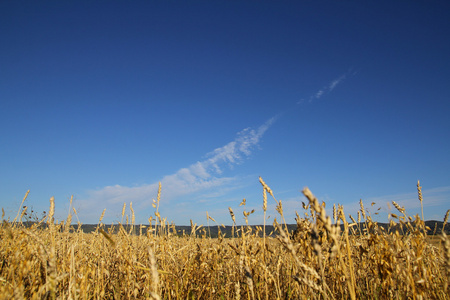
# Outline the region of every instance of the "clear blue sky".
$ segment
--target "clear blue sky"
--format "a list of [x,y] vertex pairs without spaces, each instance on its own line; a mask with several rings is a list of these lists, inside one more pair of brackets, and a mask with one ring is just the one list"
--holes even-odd
[[[355,216],[360,198],[374,212],[381,206],[380,221],[387,221],[388,201],[396,200],[411,216],[421,211],[415,185],[419,178],[423,187],[425,219],[442,220],[450,202],[450,7],[447,1],[0,1],[0,205],[12,221],[26,191],[31,190],[26,204],[37,212],[48,211],[50,196],[56,198],[56,219],[65,220],[69,210],[69,199],[72,194],[81,223],[96,223],[106,207],[105,223],[121,221],[122,203],[133,203],[137,222],[145,223],[154,212],[150,202],[156,198],[158,182],[162,181],[161,215],[177,225],[188,225],[190,219],[199,224],[206,224],[206,210],[218,223],[231,224],[228,207],[234,208],[239,224],[243,223],[242,210],[256,209],[249,219],[252,224],[262,224],[262,190],[258,177],[262,177],[283,202],[288,223],[293,223],[296,209],[302,216],[301,201],[306,201],[300,192],[306,185],[330,209],[334,203],[344,205],[346,213]],[[269,201],[269,224],[276,215],[273,199]],[[238,206],[243,198],[247,199],[246,208]]]

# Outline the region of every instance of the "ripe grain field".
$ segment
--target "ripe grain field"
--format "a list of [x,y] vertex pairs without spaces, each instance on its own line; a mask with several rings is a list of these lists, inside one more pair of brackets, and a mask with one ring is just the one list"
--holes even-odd
[[[31,226],[25,226],[22,221],[27,209],[23,207],[12,222],[4,220],[0,226],[0,299],[408,299],[449,299],[450,241],[443,230],[437,235],[429,236],[423,218],[408,216],[406,211],[396,203],[392,203],[399,213],[390,215],[390,223],[387,229],[374,222],[362,203],[356,219],[345,215],[343,206],[334,207],[332,216],[326,216],[325,203],[320,203],[307,187],[302,192],[309,201],[303,207],[307,213],[303,218],[297,215],[295,232],[289,232],[284,218],[282,202],[277,200],[269,186],[260,178],[263,191],[263,209],[265,214],[269,195],[277,203],[278,221],[274,221],[275,233],[266,235],[265,222],[261,227],[234,226],[231,236],[225,236],[219,231],[218,238],[210,238],[207,228],[191,223],[191,233],[181,235],[158,214],[162,186],[154,203],[155,213],[145,231],[142,226],[134,226],[134,213],[131,206],[130,226],[118,225],[107,229],[100,218],[99,224],[93,233],[84,233],[79,225],[71,225],[76,210],[71,211],[66,221],[56,224],[54,220],[54,202],[52,198],[48,215]],[[234,211],[229,207],[231,219],[235,225]],[[419,199],[422,203],[421,188],[418,182]],[[444,229],[449,215],[448,210],[444,220]]]

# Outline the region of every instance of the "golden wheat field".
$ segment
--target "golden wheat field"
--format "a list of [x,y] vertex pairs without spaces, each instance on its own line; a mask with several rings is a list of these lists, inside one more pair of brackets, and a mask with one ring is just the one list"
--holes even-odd
[[[226,236],[219,231],[217,239],[208,236],[204,227],[191,224],[191,233],[180,235],[159,215],[160,191],[154,203],[155,213],[144,232],[141,226],[134,226],[134,211],[130,218],[130,227],[120,224],[108,229],[100,221],[94,232],[85,233],[77,226],[70,225],[77,210],[70,213],[66,221],[59,223],[54,222],[54,202],[52,198],[48,215],[31,226],[26,226],[21,221],[27,209],[20,210],[13,222],[3,221],[0,228],[0,299],[449,299],[450,257],[450,241],[444,231],[431,239],[421,217],[409,217],[405,210],[396,203],[392,203],[398,212],[391,215],[389,227],[385,228],[374,222],[362,203],[356,220],[351,216],[345,217],[343,206],[333,207],[333,216],[326,216],[325,203],[320,203],[307,187],[302,191],[309,202],[302,205],[306,212],[303,218],[297,215],[297,229],[290,233],[284,219],[282,201],[277,200],[268,185],[260,177],[263,193],[262,205],[265,215],[269,194],[277,204],[278,221],[274,221],[275,232],[266,235],[266,223],[258,227],[244,226],[233,226],[232,235]],[[233,209],[229,208],[231,220],[235,223]],[[418,182],[419,199],[422,203],[421,187]],[[444,220],[444,226],[448,219],[448,210]]]

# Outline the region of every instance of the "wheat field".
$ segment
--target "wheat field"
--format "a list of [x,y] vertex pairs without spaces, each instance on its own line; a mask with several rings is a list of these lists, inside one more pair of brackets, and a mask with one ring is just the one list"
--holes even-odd
[[[333,206],[333,216],[327,216],[324,202],[320,203],[307,187],[303,191],[308,203],[302,203],[305,215],[296,217],[297,229],[289,233],[283,213],[283,206],[266,183],[260,178],[263,193],[262,206],[265,216],[269,195],[277,203],[278,220],[274,220],[274,232],[266,233],[266,222],[259,227],[233,226],[232,235],[226,236],[219,231],[217,238],[211,238],[206,227],[191,223],[191,233],[180,234],[159,215],[161,187],[153,204],[155,211],[146,227],[134,224],[134,211],[126,218],[131,222],[107,228],[102,222],[103,213],[94,232],[84,233],[79,225],[71,225],[76,212],[73,208],[64,222],[54,223],[54,198],[51,198],[48,215],[27,227],[22,221],[27,214],[27,207],[22,207],[13,221],[4,220],[0,226],[0,299],[449,299],[450,257],[450,241],[443,229],[431,242],[422,216],[409,217],[404,208],[393,202],[397,214],[391,213],[389,228],[384,228],[373,220],[361,201],[357,217],[345,216],[343,206]],[[418,182],[418,198],[422,205],[421,187]],[[230,206],[230,217],[235,225],[235,216]],[[444,218],[444,226],[448,219],[449,210]],[[124,220],[125,204],[121,215]]]

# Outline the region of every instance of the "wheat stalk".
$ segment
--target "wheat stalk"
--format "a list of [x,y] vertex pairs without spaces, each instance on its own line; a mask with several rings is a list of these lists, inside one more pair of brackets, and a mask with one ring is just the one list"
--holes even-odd
[[[22,206],[25,201],[27,198],[30,191],[31,190],[28,190],[25,195],[19,207],[18,213],[17,214],[13,221],[13,223],[16,223],[17,218],[18,218],[20,213],[22,209]],[[2,218],[3,220],[3,215]]]
[[448,209],[445,215],[443,223],[442,232],[445,232],[445,225],[447,224],[449,216],[450,210],[450,209]]

